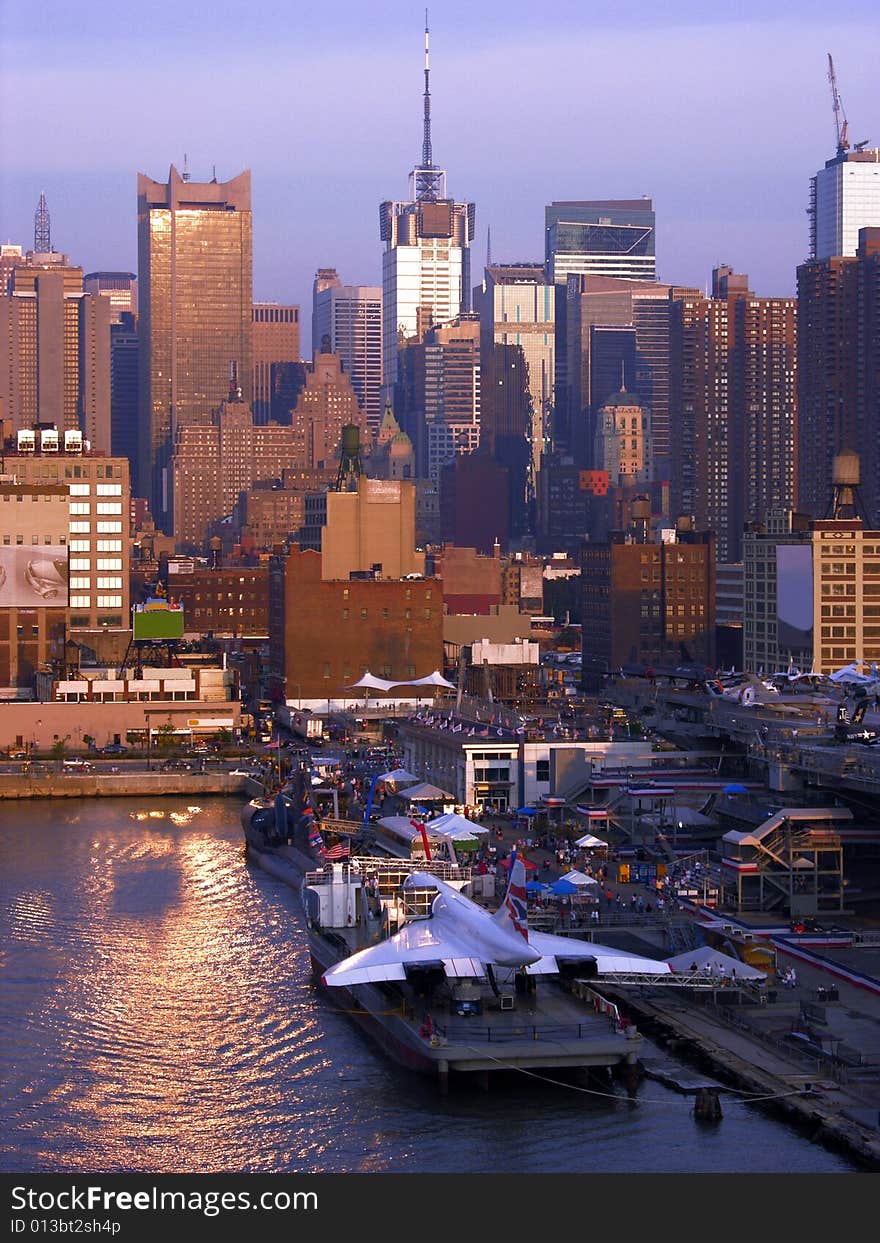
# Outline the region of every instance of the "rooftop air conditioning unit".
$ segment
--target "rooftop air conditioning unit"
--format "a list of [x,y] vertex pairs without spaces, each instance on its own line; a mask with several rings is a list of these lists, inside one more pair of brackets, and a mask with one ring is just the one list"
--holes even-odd
[[515,1006],[515,996],[512,994],[501,994],[499,997],[499,1006],[500,1010],[514,1010]]

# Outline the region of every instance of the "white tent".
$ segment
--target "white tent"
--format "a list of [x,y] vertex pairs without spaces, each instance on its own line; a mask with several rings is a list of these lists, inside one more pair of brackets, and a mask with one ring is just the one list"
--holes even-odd
[[708,946],[702,946],[694,950],[684,952],[666,960],[673,971],[687,973],[694,965],[701,974],[731,978],[735,970],[737,979],[758,980],[767,979],[764,972],[730,956],[724,954]]
[[346,689],[372,689],[387,692],[396,686],[401,684],[392,681],[376,677],[368,671],[366,671],[356,683],[348,685]]
[[450,682],[441,675],[438,670],[434,670],[431,674],[416,680],[405,683],[401,683],[397,685],[426,686],[432,686],[443,687],[449,689],[456,689],[454,684]]
[[478,836],[489,832],[487,828],[453,812],[444,814],[428,821],[428,826],[431,831],[440,831],[444,833],[466,833],[472,836]]
[[400,792],[400,797],[407,801],[418,802],[455,802],[454,796],[429,783],[421,783]]
[[392,782],[397,785],[406,784],[412,784],[418,782],[419,778],[402,768],[397,768],[388,772],[379,775],[376,781],[387,782]]
[[561,879],[575,885],[584,887],[597,886],[598,882],[594,878],[576,870],[572,870],[565,874]]
[[592,834],[588,833],[576,840],[574,844],[578,847],[583,848],[593,848],[606,847],[608,843]]

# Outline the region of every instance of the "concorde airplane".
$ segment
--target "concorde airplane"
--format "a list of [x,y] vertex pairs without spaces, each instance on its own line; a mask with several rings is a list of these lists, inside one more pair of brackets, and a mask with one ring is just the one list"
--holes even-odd
[[442,966],[448,978],[486,976],[493,967],[523,968],[528,975],[557,974],[563,965],[579,962],[595,964],[596,975],[636,973],[658,975],[671,973],[669,964],[591,942],[534,932],[527,925],[525,868],[522,860],[514,857],[505,901],[495,913],[491,913],[445,882],[426,872],[411,873],[403,887],[438,890],[429,915],[409,921],[402,930],[384,940],[357,952],[330,968],[323,976],[323,983],[331,988],[406,978],[406,967]]

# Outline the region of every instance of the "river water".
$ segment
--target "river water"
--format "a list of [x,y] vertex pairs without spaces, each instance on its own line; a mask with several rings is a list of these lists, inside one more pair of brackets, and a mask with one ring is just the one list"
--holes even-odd
[[6,1172],[589,1172],[847,1172],[854,1165],[724,1092],[722,1123],[709,1128],[693,1120],[692,1099],[645,1080],[634,1104],[515,1076],[484,1094],[458,1087],[442,1100],[434,1087],[390,1063],[312,986],[300,902],[291,888],[244,861],[237,800],[164,798],[31,801],[0,804],[0,1074],[4,1083],[0,1119],[0,1169]]

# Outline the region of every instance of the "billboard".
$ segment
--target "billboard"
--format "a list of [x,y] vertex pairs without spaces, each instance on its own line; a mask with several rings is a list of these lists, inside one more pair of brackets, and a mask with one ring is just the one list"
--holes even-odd
[[422,238],[451,238],[453,233],[453,204],[451,200],[439,200],[435,202],[424,201],[420,203],[418,213],[418,235]]
[[68,592],[69,578],[67,545],[0,546],[0,607],[33,608],[48,607],[65,609],[68,605]]
[[779,544],[776,549],[777,595],[777,646],[780,653],[812,649],[813,633],[813,585],[812,544]]
[[183,638],[184,628],[184,611],[180,606],[171,607],[165,600],[149,600],[143,605],[136,606],[132,613],[133,625],[133,640],[138,641],[165,641]]

